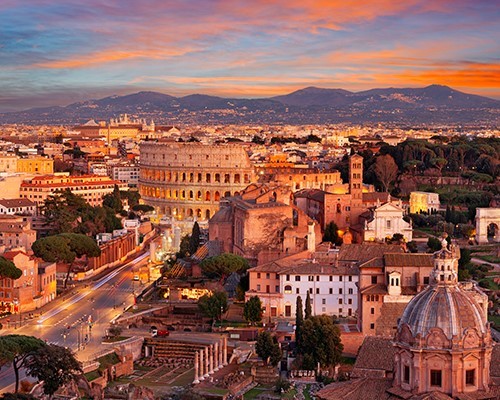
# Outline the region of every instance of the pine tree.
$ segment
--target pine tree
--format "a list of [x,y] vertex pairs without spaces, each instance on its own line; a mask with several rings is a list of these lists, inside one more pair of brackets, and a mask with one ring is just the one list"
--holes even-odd
[[305,320],[306,320],[310,319],[312,315],[312,311],[311,300],[309,291],[308,290],[305,305],[305,316],[304,314]]
[[303,310],[303,305],[301,296],[297,296],[296,303],[296,331],[295,329],[296,343],[297,347],[300,348],[301,342],[302,330],[304,321]]

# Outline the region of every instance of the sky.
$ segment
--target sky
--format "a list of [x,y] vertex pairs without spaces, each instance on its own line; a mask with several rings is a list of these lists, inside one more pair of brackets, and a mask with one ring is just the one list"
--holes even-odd
[[432,84],[448,85],[458,90],[500,99],[500,2],[492,0],[250,0],[0,0],[0,113],[43,106],[64,105],[79,101],[148,90],[179,96],[197,93],[228,97],[260,98],[284,94],[309,86],[359,91],[380,87],[422,87]]

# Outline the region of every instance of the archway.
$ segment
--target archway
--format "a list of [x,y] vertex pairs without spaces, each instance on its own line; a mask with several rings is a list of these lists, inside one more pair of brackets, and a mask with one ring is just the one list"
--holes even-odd
[[476,241],[479,243],[486,243],[490,241],[500,242],[500,235],[499,231],[500,223],[500,208],[476,208]]

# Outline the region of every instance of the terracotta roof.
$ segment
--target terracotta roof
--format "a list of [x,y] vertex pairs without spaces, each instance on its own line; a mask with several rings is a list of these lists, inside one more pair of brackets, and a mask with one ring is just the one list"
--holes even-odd
[[397,266],[407,266],[424,267],[428,267],[432,268],[434,265],[433,258],[432,254],[401,253],[385,253],[383,257],[384,257],[384,262],[386,267]]
[[343,382],[335,383],[326,386],[315,394],[319,399],[326,400],[389,400],[395,398],[386,392],[387,389],[391,387],[392,379],[380,379],[363,378],[359,379],[355,379]]
[[391,339],[374,336],[366,336],[359,350],[357,358],[354,367],[353,374],[356,369],[374,369],[392,372],[394,368],[394,360],[396,351],[394,346],[392,344]]
[[372,259],[376,257],[382,257],[386,253],[404,253],[403,248],[399,245],[392,245],[377,243],[363,243],[361,244],[343,244],[340,249],[339,256],[339,260],[348,261],[356,261],[361,263]]
[[374,284],[361,291],[362,294],[387,294],[387,286],[384,284]]
[[35,206],[35,203],[28,199],[23,198],[20,198],[16,199],[0,199],[0,205],[4,205],[3,206],[8,208],[19,207],[31,207]]
[[13,250],[11,251],[7,251],[0,255],[4,257],[5,258],[11,260],[13,260],[14,257],[19,254],[23,254],[27,256],[29,255],[25,252],[21,250]]
[[384,301],[380,310],[380,315],[375,323],[376,335],[384,337],[393,338],[397,330],[398,322],[402,315],[408,303],[393,302],[389,303]]

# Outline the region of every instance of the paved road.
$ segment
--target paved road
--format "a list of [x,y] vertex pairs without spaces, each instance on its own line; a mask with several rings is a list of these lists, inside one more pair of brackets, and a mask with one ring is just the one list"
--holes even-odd
[[[28,321],[24,321],[22,327],[17,326],[2,330],[2,335],[14,333],[35,336],[48,342],[67,347],[73,350],[80,361],[86,361],[103,347],[101,340],[110,324],[111,320],[123,312],[124,308],[133,304],[134,300],[134,294],[139,294],[143,287],[141,283],[133,280],[133,269],[148,262],[149,253],[148,251],[96,281],[87,284],[75,289],[74,293],[57,299],[48,306],[39,318]],[[13,390],[14,375],[12,369],[4,367],[0,372],[0,393]]]

